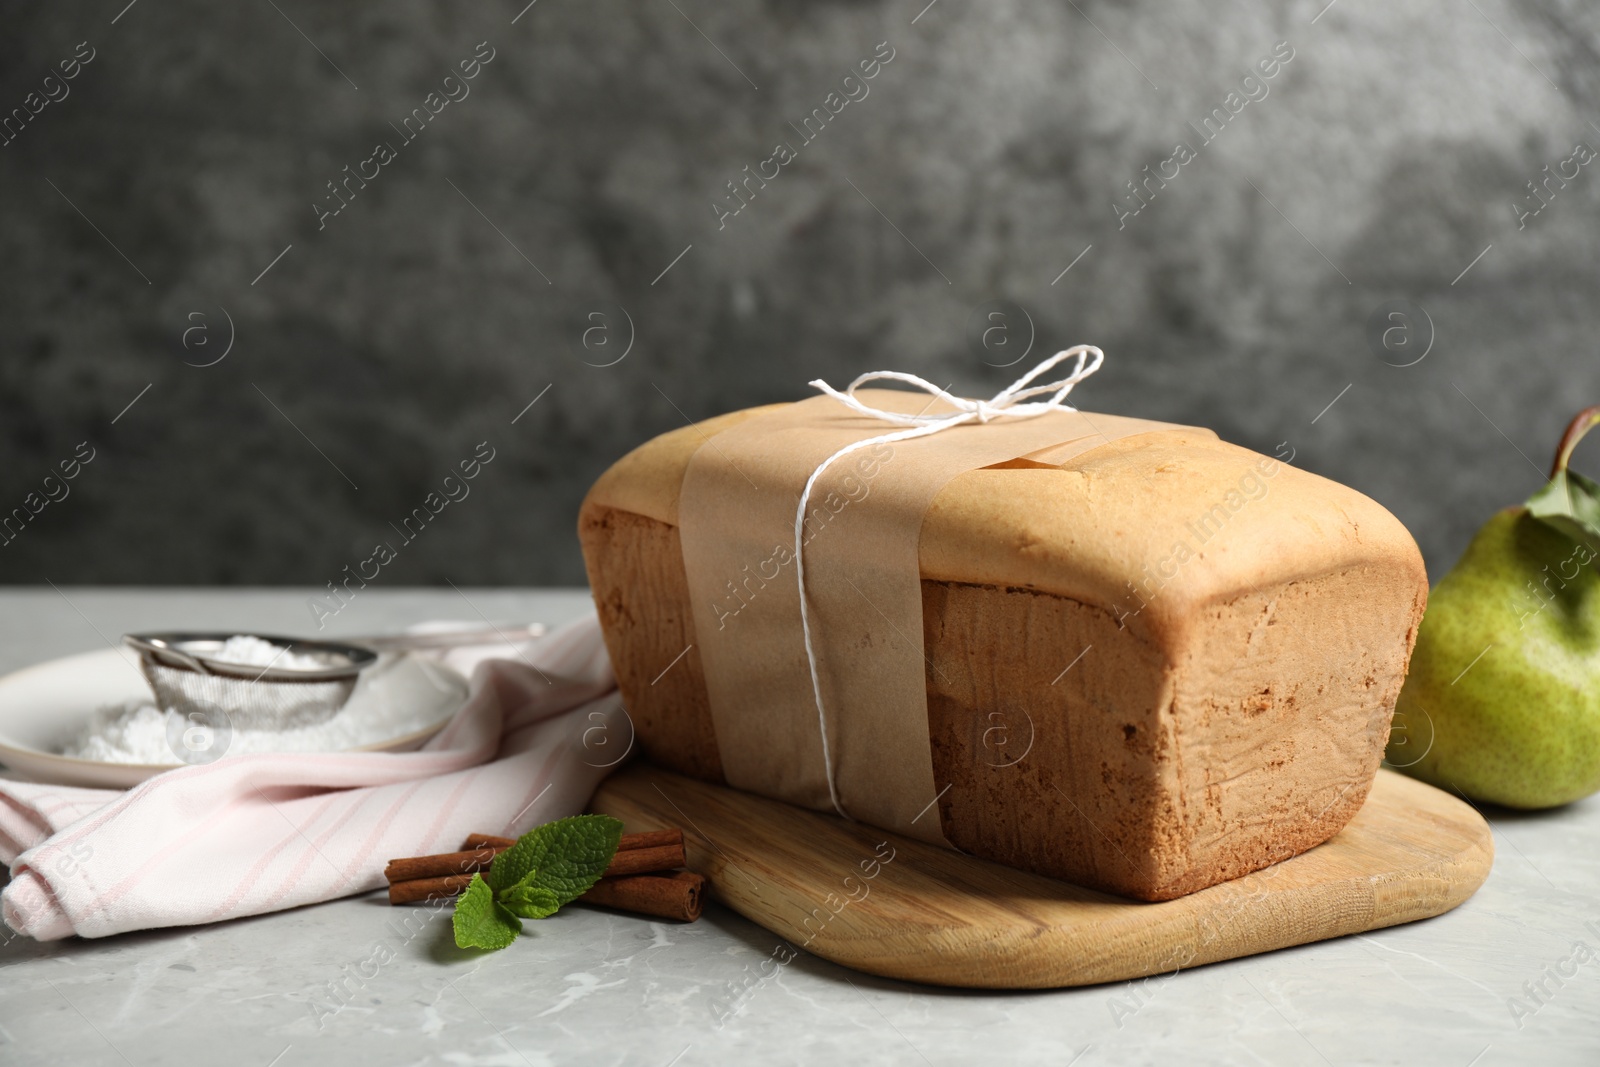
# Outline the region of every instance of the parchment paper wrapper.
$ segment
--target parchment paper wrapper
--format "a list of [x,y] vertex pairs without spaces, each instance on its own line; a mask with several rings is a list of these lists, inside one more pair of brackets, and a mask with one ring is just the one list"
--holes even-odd
[[[819,810],[833,810],[823,745],[824,729],[840,806],[847,816],[948,848],[933,806],[941,788],[934,778],[927,709],[918,546],[924,514],[940,489],[962,472],[1035,455],[1053,465],[1121,437],[1173,428],[1162,422],[1077,412],[967,424],[914,440],[869,446],[835,462],[812,490],[804,546],[807,589],[822,697],[820,715],[803,640],[794,554],[796,511],[804,484],[817,467],[844,446],[903,428],[858,415],[828,397],[814,397],[750,420],[707,439],[690,461],[681,490],[679,526],[694,623],[723,770],[729,784]],[[869,406],[908,414],[941,412],[945,406],[919,393],[863,389],[857,396]]]

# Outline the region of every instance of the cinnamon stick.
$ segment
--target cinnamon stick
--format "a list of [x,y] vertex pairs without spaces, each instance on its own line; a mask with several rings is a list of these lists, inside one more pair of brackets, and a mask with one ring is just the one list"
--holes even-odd
[[[683,843],[683,831],[677,827],[662,830],[642,832],[622,835],[618,847],[618,851],[678,844]],[[502,850],[515,843],[515,838],[476,833],[468,836],[462,847],[467,850],[490,847]]]
[[686,865],[685,851],[681,842],[677,844],[617,851],[605,871],[604,876],[630,875],[672,870]]
[[[629,912],[682,921],[696,921],[703,911],[703,876],[689,871],[677,871],[667,875],[652,874],[604,877],[578,899],[582,902]],[[392,905],[447,899],[458,895],[466,889],[471,880],[472,874],[456,874],[440,877],[415,879],[390,884],[389,899]]]
[[[681,831],[659,831],[623,836],[623,842],[605,872],[605,876],[637,874],[668,870],[685,866],[686,860]],[[464,875],[488,869],[496,855],[507,847],[486,844],[482,847],[459,852],[390,860],[385,869],[386,880],[392,885],[410,881]],[[676,834],[676,844],[650,844]],[[484,835],[473,836],[484,841],[497,840]]]
[[684,841],[683,830],[674,827],[660,830],[623,834],[619,843],[619,851],[673,845],[682,845]]
[[387,880],[392,884],[405,881],[474,872],[488,869],[495,855],[504,849],[478,848],[468,851],[390,860],[384,871]]
[[472,879],[472,873],[429,878],[422,878],[390,883],[388,892],[390,905],[397,905],[453,898],[465,891]]
[[704,876],[688,871],[677,871],[667,876],[653,875],[637,875],[602,879],[579,898],[581,902],[649,916],[691,922],[699,918],[703,909]]
[[[464,849],[473,849],[486,847],[503,850],[514,844],[516,839],[501,836],[477,833],[468,836],[462,845]],[[619,851],[621,847],[619,842]]]

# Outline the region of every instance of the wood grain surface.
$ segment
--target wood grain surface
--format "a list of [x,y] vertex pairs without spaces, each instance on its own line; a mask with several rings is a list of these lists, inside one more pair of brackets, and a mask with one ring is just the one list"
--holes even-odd
[[718,900],[796,946],[844,966],[882,976],[949,986],[981,988],[1054,988],[1141,977],[1436,916],[1464,902],[1486,878],[1494,857],[1490,827],[1468,804],[1425,784],[1383,769],[1362,809],[1337,836],[1310,851],[1244,877],[1170,901],[1140,904],[883,833],[879,830],[640,764],[624,769],[602,784],[591,807],[624,820],[628,832],[682,826],[691,868],[705,874]]

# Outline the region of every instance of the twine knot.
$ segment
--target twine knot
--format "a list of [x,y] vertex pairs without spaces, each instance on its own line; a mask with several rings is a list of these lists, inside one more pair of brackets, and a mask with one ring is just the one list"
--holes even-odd
[[[1080,345],[1059,352],[1035,366],[1032,370],[988,400],[958,397],[917,375],[894,371],[874,371],[859,375],[842,393],[818,378],[809,384],[860,414],[886,422],[913,427],[926,427],[929,433],[969,422],[985,424],[996,418],[1032,418],[1054,411],[1073,411],[1065,401],[1075,386],[1098,370],[1104,360],[1103,352],[1095,346]],[[858,389],[877,381],[896,381],[911,385],[957,409],[951,412],[910,415],[872,407],[859,400],[856,395]],[[1060,379],[1035,385],[1034,381],[1055,366],[1069,359],[1076,360],[1072,372]]]
[[[1098,370],[1105,358],[1099,347],[1083,344],[1056,353],[988,400],[957,397],[919,376],[897,371],[872,371],[858,376],[842,393],[820,379],[808,383],[861,415],[907,428],[848,444],[821,463],[808,478],[798,503],[795,526],[795,555],[803,637],[817,709],[823,759],[830,797],[837,813],[849,819],[837,791],[827,728],[827,719],[805,588],[804,528],[813,486],[833,462],[861,448],[927,436],[967,423],[986,424],[998,418],[1029,419],[1057,411],[1075,411],[1064,402],[1075,386]],[[855,397],[858,389],[875,381],[898,381],[921,389],[956,409],[948,412],[912,415],[871,407]],[[1061,379],[1037,385],[1033,382],[1050,369],[1071,358],[1076,362],[1071,372]]]

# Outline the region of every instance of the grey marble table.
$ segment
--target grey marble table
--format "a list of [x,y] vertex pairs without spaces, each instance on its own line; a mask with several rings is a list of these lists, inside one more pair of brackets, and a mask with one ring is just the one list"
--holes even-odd
[[[1538,816],[1492,812],[1498,861],[1486,885],[1461,908],[1437,919],[1132,983],[1043,993],[1001,994],[934,989],[864,976],[803,954],[770,978],[761,966],[780,942],[774,935],[714,904],[696,925],[670,925],[576,907],[530,929],[512,951],[472,957],[450,944],[446,913],[390,908],[379,893],[219,925],[41,944],[13,936],[0,949],[0,1064],[227,1064],[239,1067],[294,1067],[299,1064],[472,1064],[541,1067],[547,1064],[904,1063],[1193,1064],[1434,1064],[1448,1066],[1600,1064],[1600,961],[1574,945],[1600,946],[1600,797]],[[307,590],[45,590],[0,593],[0,670],[97,647],[125,630],[188,627],[304,632]],[[365,590],[326,632],[363,633],[430,618],[527,617],[559,623],[587,609],[584,591],[495,591]]]

